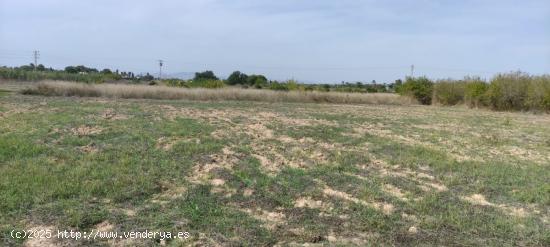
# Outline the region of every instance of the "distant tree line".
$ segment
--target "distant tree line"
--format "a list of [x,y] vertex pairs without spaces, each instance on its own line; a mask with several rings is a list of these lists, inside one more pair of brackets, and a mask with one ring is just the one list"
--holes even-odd
[[521,110],[550,111],[550,75],[534,76],[521,72],[515,72],[498,75],[488,81],[475,77],[467,77],[462,80],[454,80],[450,79],[433,81],[425,77],[407,77],[405,81],[397,80],[392,83],[378,83],[374,81],[369,83],[357,82],[342,82],[338,84],[312,84],[300,83],[294,80],[281,81],[269,80],[266,76],[259,74],[248,75],[239,71],[233,71],[226,80],[220,79],[214,72],[209,70],[195,73],[194,78],[189,80],[175,79],[167,79],[157,80],[150,74],[136,75],[132,72],[125,72],[113,71],[107,68],[100,70],[82,65],[68,66],[61,70],[46,68],[43,64],[36,65],[32,64],[15,67],[0,67],[0,79],[27,81],[52,80],[61,80],[94,83],[114,82],[122,80],[132,83],[164,84],[169,86],[193,88],[220,88],[225,86],[286,91],[309,91],[359,93],[379,93],[383,92],[396,93],[415,98],[421,104],[453,105],[464,104],[473,107],[485,107],[497,110]]
[[52,80],[62,80],[82,82],[93,83],[111,82],[123,80],[128,80],[129,82],[138,83],[142,81],[149,82],[154,80],[154,77],[148,73],[144,75],[136,75],[132,72],[120,72],[117,70],[114,72],[107,68],[100,71],[95,68],[87,67],[82,65],[72,66],[67,66],[62,70],[58,70],[51,68],[46,68],[44,65],[40,64],[36,66],[32,64],[15,67],[0,67],[0,78],[7,80],[29,81]]
[[32,64],[15,67],[0,67],[0,78],[4,79],[28,81],[51,80],[63,80],[94,83],[112,82],[116,81],[125,80],[131,83],[138,83],[143,82],[153,85],[161,83],[171,86],[184,87],[194,87],[217,88],[228,86],[237,86],[245,88],[267,89],[285,91],[299,90],[300,91],[318,91],[327,92],[331,91],[344,92],[374,93],[377,92],[393,92],[394,84],[379,84],[374,81],[370,83],[354,82],[356,83],[344,82],[340,84],[310,84],[300,83],[294,80],[281,81],[273,80],[269,80],[265,75],[257,74],[248,75],[239,71],[232,72],[227,79],[222,80],[211,71],[196,72],[194,78],[188,80],[174,79],[176,78],[169,79],[155,80],[154,76],[148,73],[141,75],[137,75],[132,72],[113,70],[106,68],[99,70],[95,68],[82,65],[68,66],[62,70],[58,70],[51,68],[47,68],[41,64],[37,66]]
[[269,80],[265,75],[257,74],[248,75],[239,71],[234,71],[223,81],[211,71],[196,72],[194,78],[190,80],[174,79],[166,79],[162,81],[169,86],[188,87],[196,87],[217,88],[225,86],[237,86],[245,88],[267,89],[285,91],[318,91],[327,92],[331,91],[342,92],[372,93],[383,92],[393,92],[395,87],[394,83],[388,84],[380,84],[373,81],[370,83],[354,82],[356,83],[344,82],[340,84],[324,84],[300,83],[294,80],[281,81],[273,80]]

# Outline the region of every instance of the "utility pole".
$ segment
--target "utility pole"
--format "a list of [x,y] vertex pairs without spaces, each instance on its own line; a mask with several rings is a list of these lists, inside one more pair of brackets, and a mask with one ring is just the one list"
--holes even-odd
[[411,65],[411,77],[414,77],[414,67],[415,69],[414,65]]
[[34,50],[36,51],[33,51],[34,61],[34,69],[35,71],[38,65],[38,59],[40,55],[38,50]]
[[162,68],[164,61],[162,60],[158,60],[159,64],[159,80],[163,79],[162,78]]

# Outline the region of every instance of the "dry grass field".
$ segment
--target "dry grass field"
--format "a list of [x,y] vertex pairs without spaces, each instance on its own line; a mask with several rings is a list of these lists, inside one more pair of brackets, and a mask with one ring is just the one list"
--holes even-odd
[[[0,235],[2,245],[52,246],[60,245],[131,246],[366,246],[550,246],[550,116],[525,113],[494,112],[456,107],[439,107],[412,105],[336,104],[236,101],[203,101],[144,99],[125,99],[107,95],[113,91],[105,90],[96,97],[74,97],[23,95],[8,91],[0,92]],[[12,229],[36,229],[93,231],[189,231],[191,238],[184,240],[137,239],[63,240],[12,239],[9,234]]]
[[279,91],[252,89],[230,88],[213,89],[197,88],[192,89],[161,86],[130,85],[126,84],[92,84],[52,81],[46,81],[30,87],[24,92],[27,94],[34,94],[50,96],[68,96],[91,97],[123,98],[128,99],[171,99],[205,101],[221,101],[225,100],[240,101],[283,102],[318,103],[359,104],[409,105],[417,102],[409,98],[387,93],[365,94],[354,93],[322,92]]

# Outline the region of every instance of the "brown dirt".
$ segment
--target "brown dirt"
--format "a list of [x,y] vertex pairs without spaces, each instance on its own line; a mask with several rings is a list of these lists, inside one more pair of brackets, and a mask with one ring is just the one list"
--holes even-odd
[[104,119],[111,120],[124,120],[129,119],[129,116],[128,116],[124,114],[117,113],[114,109],[108,108],[110,109],[107,109],[99,115]]
[[103,129],[99,127],[82,125],[83,126],[75,127],[77,128],[72,128],[71,131],[74,135],[81,136],[85,136],[96,135],[102,132],[103,130]]
[[53,247],[60,246],[61,243],[58,242],[55,236],[56,236],[57,231],[55,227],[50,225],[37,225],[39,226],[35,226],[28,229],[30,231],[49,231],[53,234],[51,238],[30,238],[26,240],[23,244],[24,247]]

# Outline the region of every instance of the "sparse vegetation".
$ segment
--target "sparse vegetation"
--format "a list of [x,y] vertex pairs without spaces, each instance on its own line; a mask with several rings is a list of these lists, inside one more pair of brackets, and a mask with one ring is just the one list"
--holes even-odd
[[[45,91],[55,95],[93,96],[97,93],[105,98],[50,97],[15,94],[12,87],[0,100],[0,245],[31,244],[32,239],[15,240],[9,236],[11,229],[23,230],[31,228],[88,231],[101,229],[111,231],[189,231],[191,238],[187,240],[138,239],[134,240],[88,240],[50,239],[39,244],[54,246],[80,245],[181,246],[259,246],[316,244],[335,246],[548,246],[550,221],[549,153],[550,115],[480,111],[459,107],[440,107],[406,106],[243,102],[238,101],[208,102],[139,99],[123,100],[108,97],[150,97],[200,91],[204,97],[229,90],[186,89],[142,86],[89,85],[72,83],[45,83]],[[275,95],[303,95],[297,91],[284,92],[239,89],[238,92],[258,94],[261,98]],[[380,94],[350,94],[370,97]]]

